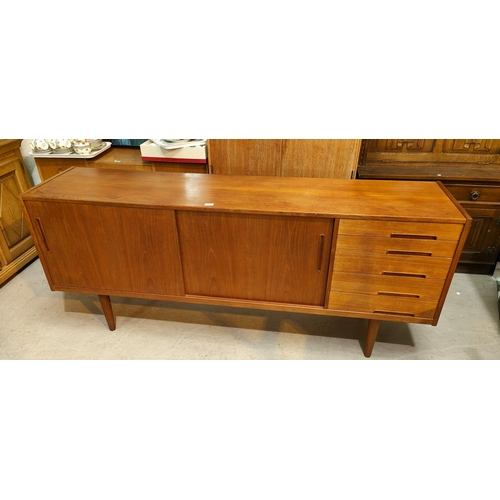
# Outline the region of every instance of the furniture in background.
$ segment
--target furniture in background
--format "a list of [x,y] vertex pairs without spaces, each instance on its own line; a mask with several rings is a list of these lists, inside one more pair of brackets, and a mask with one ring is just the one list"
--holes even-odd
[[348,140],[326,139],[266,139],[262,140],[248,139],[211,139],[207,142],[209,171],[215,174],[252,175],[337,178],[350,179],[355,178],[361,144],[361,139]]
[[88,159],[80,158],[76,155],[69,155],[68,158],[51,158],[51,155],[41,156],[34,157],[41,180],[44,181],[63,171],[73,167],[86,167],[103,169],[138,170],[153,171],[206,173],[207,169],[207,164],[192,163],[171,163],[143,161],[141,156],[141,152],[139,148],[122,147],[112,146],[111,148],[94,158]]
[[98,294],[110,330],[116,327],[110,295],[364,318],[369,319],[364,354],[370,357],[381,319],[436,325],[469,228],[470,218],[440,183],[193,174],[86,168],[72,168],[22,194],[22,201],[51,290]]
[[143,170],[244,175],[294,176],[301,177],[355,178],[361,144],[361,140],[305,139],[267,139],[263,140],[231,139],[209,139],[207,142],[208,164],[170,163],[143,161],[139,149],[114,147],[93,159],[83,159],[72,155],[67,158],[53,158],[49,155],[34,158],[42,181],[73,166],[101,168],[114,168],[132,170]]
[[378,139],[380,140],[364,140],[358,170],[358,178],[366,179],[441,180],[472,218],[472,226],[458,265],[457,271],[492,275],[500,252],[500,139]]
[[0,285],[37,256],[36,250],[23,214],[18,196],[31,187],[20,150],[21,140],[14,140],[0,139]]

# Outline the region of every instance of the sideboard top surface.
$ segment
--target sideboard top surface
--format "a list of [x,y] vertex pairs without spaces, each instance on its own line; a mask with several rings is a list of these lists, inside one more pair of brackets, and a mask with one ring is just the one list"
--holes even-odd
[[465,223],[465,217],[436,182],[418,182],[330,179],[254,176],[242,176],[112,170],[74,167],[36,186],[22,195],[24,200],[107,204],[175,209],[204,210],[261,214],[289,214],[303,216],[341,217],[352,218],[360,217],[393,220],[399,219],[434,222]]

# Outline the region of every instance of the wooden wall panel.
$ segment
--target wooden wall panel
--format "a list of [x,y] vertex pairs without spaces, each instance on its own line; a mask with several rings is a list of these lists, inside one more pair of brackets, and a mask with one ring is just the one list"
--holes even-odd
[[267,139],[263,140],[247,139],[238,139],[234,140],[220,139],[210,139],[208,142],[208,159],[211,173],[218,174],[247,175],[258,175],[279,176],[281,172],[281,159],[282,139]]
[[347,179],[355,178],[361,145],[361,139],[350,140],[322,139],[286,139],[283,146],[282,165],[281,173],[283,176],[337,178]]

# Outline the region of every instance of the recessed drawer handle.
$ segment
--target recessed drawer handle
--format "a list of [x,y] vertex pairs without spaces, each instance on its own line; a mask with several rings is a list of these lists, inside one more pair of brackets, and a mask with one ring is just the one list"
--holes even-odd
[[408,277],[417,278],[421,278],[425,279],[427,275],[423,274],[411,273],[398,272],[394,272],[384,271],[380,274],[390,276]]
[[431,235],[410,234],[402,233],[391,233],[390,238],[396,238],[417,239],[437,240],[437,236]]
[[39,218],[36,218],[36,220],[38,227],[40,233],[45,247],[47,251],[50,251],[42,226],[41,221]]
[[480,192],[475,190],[470,192],[470,199],[474,201],[476,201],[480,196]]
[[430,252],[407,251],[401,250],[388,250],[387,249],[386,254],[395,255],[403,255],[424,256],[432,256],[432,253]]
[[374,310],[373,313],[376,314],[394,315],[403,316],[414,317],[415,315],[416,314],[410,313],[406,313],[390,311],[380,310]]
[[416,298],[420,298],[420,295],[416,294],[407,293],[391,292],[380,291],[376,294],[379,295],[388,296],[401,297]]
[[318,254],[317,261],[317,271],[320,272],[322,267],[323,254],[324,246],[325,235],[321,233],[319,240]]

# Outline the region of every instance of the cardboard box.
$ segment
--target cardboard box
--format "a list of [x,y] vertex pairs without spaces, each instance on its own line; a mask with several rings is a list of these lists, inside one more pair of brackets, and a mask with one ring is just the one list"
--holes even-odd
[[150,139],[140,145],[142,161],[163,162],[190,163],[207,163],[206,145],[200,146],[189,146],[173,149],[165,149],[152,142]]

